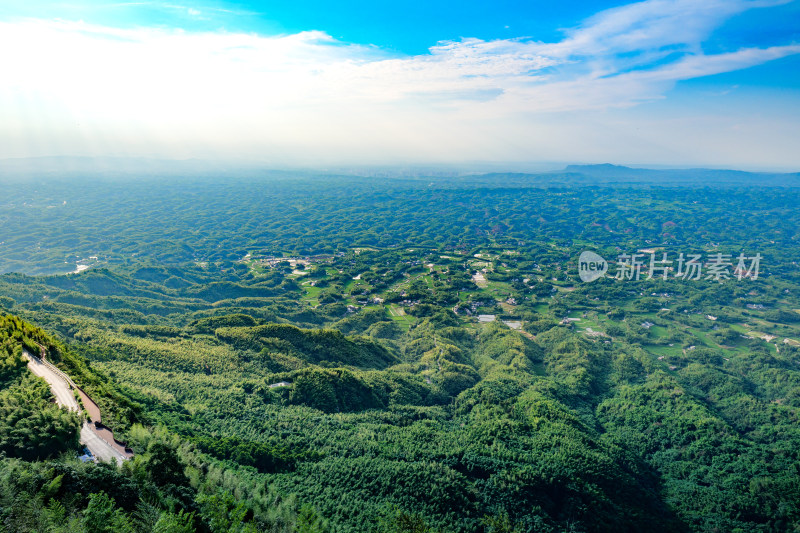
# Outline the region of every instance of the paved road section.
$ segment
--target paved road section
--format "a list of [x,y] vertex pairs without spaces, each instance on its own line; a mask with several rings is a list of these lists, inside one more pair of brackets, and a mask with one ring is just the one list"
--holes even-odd
[[27,352],[23,352],[23,356],[28,362],[28,367],[31,372],[38,376],[43,378],[49,385],[58,405],[66,408],[71,411],[80,412],[80,407],[69,386],[62,378],[53,372],[38,358],[33,357]]
[[[23,356],[28,360],[28,368],[36,375],[43,378],[49,385],[56,399],[57,404],[75,412],[80,412],[81,409],[70,385],[65,379],[40,359],[24,351]],[[132,455],[119,450],[119,445],[115,446],[103,440],[88,422],[84,421],[80,433],[80,442],[99,460],[106,462],[113,460],[120,464]]]

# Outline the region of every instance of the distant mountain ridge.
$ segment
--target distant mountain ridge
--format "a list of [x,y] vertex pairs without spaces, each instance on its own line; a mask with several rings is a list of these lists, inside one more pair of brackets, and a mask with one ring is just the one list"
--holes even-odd
[[560,173],[577,174],[606,183],[639,182],[648,182],[654,184],[675,185],[679,184],[708,185],[751,185],[774,186],[800,186],[800,173],[751,172],[736,170],[699,168],[687,169],[662,169],[634,168],[610,164],[595,164],[591,165],[569,165]]
[[624,184],[671,186],[739,186],[800,187],[800,173],[758,172],[724,169],[693,168],[689,169],[665,169],[635,168],[607,163],[601,164],[569,164],[561,170],[519,172],[512,169],[521,165],[509,163],[507,172],[485,172],[485,166],[477,166],[468,171],[469,165],[416,167],[386,166],[328,169],[306,169],[275,166],[265,163],[241,161],[237,162],[194,159],[179,160],[129,157],[87,157],[53,156],[28,158],[0,159],[0,180],[19,178],[64,179],[96,177],[114,179],[146,178],[157,179],[164,177],[187,179],[247,177],[256,179],[271,178],[339,178],[353,180],[425,181],[434,180],[438,185],[458,187],[496,185],[500,182],[505,186],[517,187],[544,186],[582,186]]

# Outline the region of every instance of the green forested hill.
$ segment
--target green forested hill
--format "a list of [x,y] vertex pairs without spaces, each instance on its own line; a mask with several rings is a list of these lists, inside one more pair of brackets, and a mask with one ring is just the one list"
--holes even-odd
[[[122,468],[77,463],[74,443],[68,437],[48,440],[66,444],[54,451],[38,454],[36,437],[4,431],[0,445],[17,447],[0,459],[0,522],[9,531],[36,530],[37,524],[92,531],[90,522],[100,515],[118,531],[544,532],[551,531],[796,531],[800,526],[800,310],[798,193],[796,189],[533,188],[520,181],[504,189],[481,178],[440,182],[398,181],[379,188],[365,180],[200,181],[192,186],[111,183],[94,210],[43,210],[27,219],[39,248],[26,246],[22,226],[9,225],[4,270],[25,270],[0,276],[0,307],[21,318],[3,318],[7,338],[0,353],[0,409],[22,409],[21,391],[28,395],[24,414],[51,424],[38,437],[53,436],[60,425],[45,389],[26,376],[16,347],[27,338],[45,345],[55,361],[99,401],[105,422],[137,452]],[[577,277],[577,256],[589,248],[610,260],[623,253],[763,254],[759,279],[605,279],[583,284]],[[66,258],[92,267],[78,274],[53,275]],[[22,208],[16,203],[0,210],[10,220]],[[164,217],[156,224],[148,213],[161,207]],[[123,210],[109,209],[126,192]]]
[[78,443],[78,416],[54,405],[52,395],[46,382],[27,371],[25,361],[22,357],[23,347],[38,353],[37,342],[44,340],[42,332],[15,317],[0,315],[0,454],[28,460],[45,459],[63,452],[76,450]]

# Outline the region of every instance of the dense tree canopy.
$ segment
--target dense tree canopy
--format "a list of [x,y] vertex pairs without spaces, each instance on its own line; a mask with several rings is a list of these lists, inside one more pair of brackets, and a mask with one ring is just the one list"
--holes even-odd
[[[0,307],[14,314],[0,317],[0,527],[10,531],[203,531],[346,532],[793,531],[800,527],[800,324],[797,189],[656,187],[651,184],[588,186],[510,175],[439,179],[374,180],[327,177],[217,180],[53,183],[39,191],[34,183],[20,184],[0,211],[4,224],[0,263],[0,289]],[[612,262],[622,253],[690,253],[763,255],[760,277],[686,280],[674,276],[580,282],[576,257],[588,248]],[[46,384],[26,371],[21,351],[40,348],[100,404],[104,422],[137,453],[121,467],[77,461],[79,417],[54,406]],[[68,275],[76,263],[91,269]]]

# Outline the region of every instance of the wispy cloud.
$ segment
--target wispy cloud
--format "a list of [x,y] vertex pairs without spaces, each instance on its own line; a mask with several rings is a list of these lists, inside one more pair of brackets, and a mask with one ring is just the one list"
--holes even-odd
[[30,20],[0,23],[0,49],[13,52],[0,55],[0,134],[10,135],[9,125],[62,132],[76,122],[128,143],[133,132],[158,140],[213,145],[223,151],[237,147],[257,151],[259,146],[302,146],[321,143],[334,153],[344,143],[394,143],[407,149],[437,142],[428,124],[440,124],[447,133],[450,152],[481,143],[480,135],[459,130],[486,120],[496,125],[507,121],[509,132],[537,127],[536,114],[628,107],[664,97],[676,82],[746,68],[800,52],[800,45],[791,43],[712,54],[704,53],[703,44],[728,18],[749,9],[773,6],[785,2],[761,0],[650,0],[601,12],[565,34],[561,42],[545,43],[529,38],[440,42],[421,56],[396,56],[373,46],[342,43],[319,31],[273,36],[221,32],[199,33],[160,29],[120,29],[67,21]]

